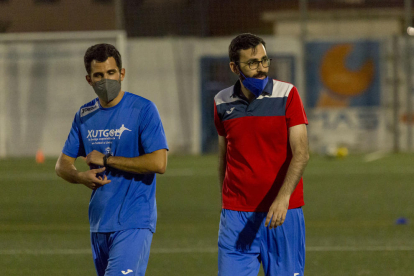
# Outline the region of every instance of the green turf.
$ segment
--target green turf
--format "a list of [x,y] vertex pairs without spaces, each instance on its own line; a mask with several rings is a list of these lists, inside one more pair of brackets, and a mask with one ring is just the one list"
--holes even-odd
[[[364,162],[364,156],[353,156],[340,160],[312,156],[304,177],[305,200],[306,204],[304,208],[307,236],[307,254],[305,275],[388,275],[414,275],[414,231],[413,226],[414,214],[413,155],[407,154],[389,155],[373,162]],[[90,249],[87,213],[90,190],[83,186],[66,183],[55,176],[54,169],[55,159],[47,159],[45,164],[36,164],[33,159],[8,159],[0,161],[1,192],[0,197],[0,275],[95,275]],[[157,196],[159,219],[153,241],[147,275],[217,275],[217,236],[220,208],[216,169],[217,156],[201,156],[197,157],[171,156],[166,174],[158,177]],[[395,225],[395,220],[400,217],[406,217],[412,222],[407,225]],[[76,164],[82,169],[86,166],[80,161]]]

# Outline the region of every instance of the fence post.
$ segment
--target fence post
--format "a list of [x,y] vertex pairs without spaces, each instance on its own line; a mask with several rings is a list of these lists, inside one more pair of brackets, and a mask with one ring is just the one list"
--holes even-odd
[[400,150],[400,146],[399,141],[400,137],[399,132],[399,94],[398,96],[399,88],[398,66],[399,58],[399,54],[398,35],[394,35],[392,41],[392,51],[393,55],[392,57],[393,61],[392,65],[393,71],[392,75],[393,81],[393,149],[394,153],[398,153]]

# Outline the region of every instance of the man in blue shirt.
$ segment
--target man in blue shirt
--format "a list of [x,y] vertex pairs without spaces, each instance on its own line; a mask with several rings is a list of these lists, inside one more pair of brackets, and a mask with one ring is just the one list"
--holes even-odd
[[[151,101],[136,95],[121,90],[121,83],[125,76],[125,70],[122,66],[121,56],[114,46],[107,44],[98,44],[89,48],[85,54],[84,61],[87,73],[86,79],[99,97],[81,107],[75,116],[68,138],[56,164],[56,173],[68,182],[82,184],[93,190],[89,206],[89,215],[92,251],[96,269],[98,276],[127,275],[144,275],[147,266],[152,238],[155,229],[157,216],[155,195],[156,173],[163,174],[166,169],[168,148],[164,131],[157,108]],[[84,156],[91,169],[83,172],[77,170],[74,163],[78,156]]]

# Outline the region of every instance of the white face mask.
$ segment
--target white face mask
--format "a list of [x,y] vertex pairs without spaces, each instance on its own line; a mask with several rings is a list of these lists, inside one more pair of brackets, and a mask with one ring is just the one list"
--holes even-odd
[[93,88],[98,97],[102,100],[107,103],[111,101],[117,97],[121,89],[121,85],[120,81],[116,80],[108,79],[103,79],[97,82],[96,82]]

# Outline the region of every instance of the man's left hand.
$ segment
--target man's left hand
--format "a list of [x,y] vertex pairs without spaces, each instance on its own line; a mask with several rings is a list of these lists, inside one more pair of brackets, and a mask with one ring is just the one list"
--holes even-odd
[[265,223],[265,227],[269,226],[269,229],[275,228],[282,225],[286,217],[287,211],[289,206],[289,202],[290,196],[280,196],[278,195],[272,204],[267,215]]
[[95,150],[91,151],[86,157],[86,161],[87,165],[91,165],[92,164],[101,166],[105,165],[103,164],[103,160],[104,154]]

